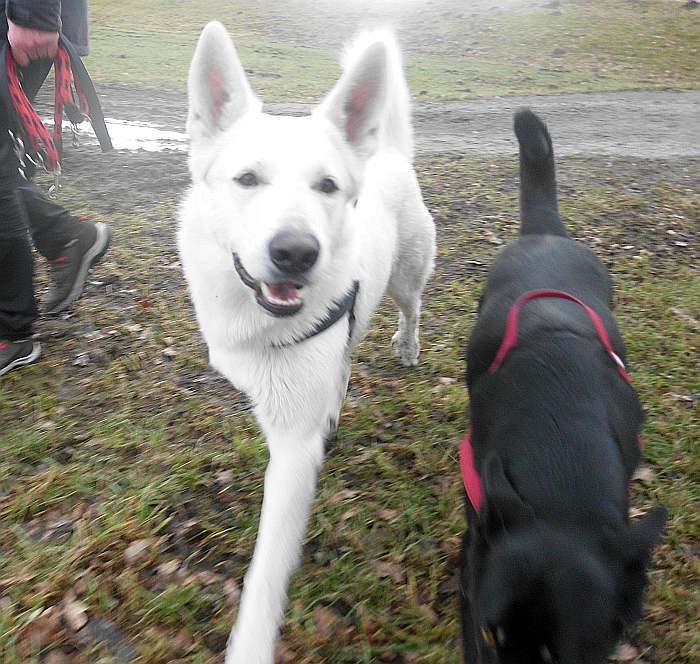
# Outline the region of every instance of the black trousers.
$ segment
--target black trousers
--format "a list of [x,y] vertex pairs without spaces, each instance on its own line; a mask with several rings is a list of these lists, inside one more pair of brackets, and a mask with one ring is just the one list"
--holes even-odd
[[[39,315],[34,292],[34,259],[32,249],[32,242],[37,251],[49,260],[58,257],[67,243],[76,236],[76,225],[80,222],[66,210],[46,197],[36,185],[21,178],[18,171],[18,163],[8,132],[8,112],[0,101],[0,339],[7,340],[21,339],[31,335],[33,323]],[[51,61],[44,60],[31,63],[23,72],[22,85],[28,97],[33,99],[44,81],[51,66]]]

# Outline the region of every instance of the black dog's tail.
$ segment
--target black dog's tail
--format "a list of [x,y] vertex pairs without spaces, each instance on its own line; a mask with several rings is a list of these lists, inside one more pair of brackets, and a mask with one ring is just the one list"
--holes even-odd
[[547,128],[543,121],[530,110],[525,108],[517,111],[514,117],[514,129],[519,142],[520,152],[520,181],[521,235],[532,234],[548,234],[569,236],[560,219],[558,204],[554,157],[551,139]]

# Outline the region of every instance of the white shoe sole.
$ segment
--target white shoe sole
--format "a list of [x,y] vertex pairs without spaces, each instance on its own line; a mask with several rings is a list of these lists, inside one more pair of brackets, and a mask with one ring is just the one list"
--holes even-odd
[[18,367],[32,363],[40,357],[41,353],[41,347],[39,342],[35,341],[31,352],[28,356],[18,358],[0,370],[0,376],[1,376]]

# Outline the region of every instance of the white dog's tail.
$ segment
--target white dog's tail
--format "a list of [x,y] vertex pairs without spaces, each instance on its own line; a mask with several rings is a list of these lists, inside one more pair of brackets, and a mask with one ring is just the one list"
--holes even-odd
[[414,150],[411,119],[410,95],[403,69],[401,53],[394,34],[388,30],[367,30],[360,33],[344,50],[341,60],[344,71],[350,70],[371,45],[381,41],[385,45],[387,56],[387,72],[388,86],[385,115],[379,126],[379,144],[383,147],[397,149],[411,162],[413,158]]

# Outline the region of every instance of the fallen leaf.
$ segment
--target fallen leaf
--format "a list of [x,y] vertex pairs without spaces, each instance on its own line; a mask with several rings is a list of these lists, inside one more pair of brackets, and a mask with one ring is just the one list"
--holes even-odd
[[404,579],[404,571],[400,565],[387,561],[374,560],[370,564],[370,566],[375,573],[379,578],[390,578],[397,583],[401,583]]
[[171,651],[178,656],[187,654],[193,646],[193,641],[189,634],[184,630],[180,630],[171,640],[170,647]]
[[642,516],[647,513],[648,509],[646,508],[641,508],[631,507],[628,512],[629,518],[633,519],[638,518]]
[[700,330],[700,322],[695,318],[686,310],[681,308],[675,307],[671,307],[670,311],[678,317],[683,320],[696,330]]
[[90,362],[90,357],[88,353],[80,353],[73,362],[73,366],[77,366],[84,367],[88,366]]
[[682,394],[674,392],[669,392],[666,396],[675,401],[681,401],[687,403],[694,403],[694,398],[692,395]]
[[424,604],[420,605],[419,609],[422,615],[427,619],[429,623],[433,625],[437,625],[439,619],[437,613],[429,606]]
[[328,640],[335,634],[339,621],[339,617],[329,608],[321,606],[317,606],[314,611],[314,619],[316,627],[315,631],[317,638],[324,640]]
[[275,664],[292,664],[298,661],[296,654],[286,645],[283,640],[278,640],[275,651],[275,658],[274,660]]
[[349,500],[359,495],[360,493],[359,491],[347,489],[343,489],[332,496],[329,501],[329,505],[334,505],[344,501]]
[[88,609],[87,605],[81,601],[76,600],[65,603],[63,610],[63,618],[70,629],[76,632],[83,628],[88,621],[87,613]]
[[614,653],[609,659],[613,661],[629,662],[634,660],[638,657],[639,653],[635,647],[628,643],[620,643]]
[[446,555],[449,562],[454,565],[458,564],[461,554],[461,538],[457,536],[453,536],[445,539],[440,543],[440,548]]
[[237,606],[240,600],[241,592],[240,588],[236,581],[232,579],[228,579],[224,582],[223,589],[224,593],[226,597],[226,601],[227,605],[232,606]]
[[214,476],[217,482],[223,485],[229,485],[233,483],[234,479],[234,473],[230,470],[224,470],[219,472]]
[[0,592],[18,583],[23,583],[32,580],[36,576],[32,574],[26,574],[24,575],[7,577],[3,579],[0,579]]
[[457,378],[447,377],[439,377],[438,380],[439,383],[446,386],[451,385],[457,382]]
[[377,513],[378,517],[383,518],[381,519],[391,520],[399,516],[400,512],[397,510],[386,508],[381,508]]
[[177,572],[180,567],[180,561],[176,560],[172,560],[159,564],[157,570],[158,575],[167,578],[173,576]]
[[87,586],[84,580],[80,579],[73,585],[73,592],[76,597],[80,597],[80,596],[84,595],[87,589]]
[[18,649],[23,657],[30,659],[32,654],[36,653],[45,648],[50,644],[57,640],[61,629],[60,620],[60,611],[55,607],[50,607],[38,613],[22,630],[18,642]]
[[127,564],[131,565],[144,558],[151,544],[151,539],[141,539],[133,542],[128,546],[124,553],[124,557]]
[[221,576],[207,570],[197,572],[196,577],[197,581],[203,585],[214,585],[222,580]]
[[646,465],[639,465],[633,474],[631,479],[634,481],[639,481],[643,483],[651,482],[655,479],[656,475],[654,470],[650,466]]

